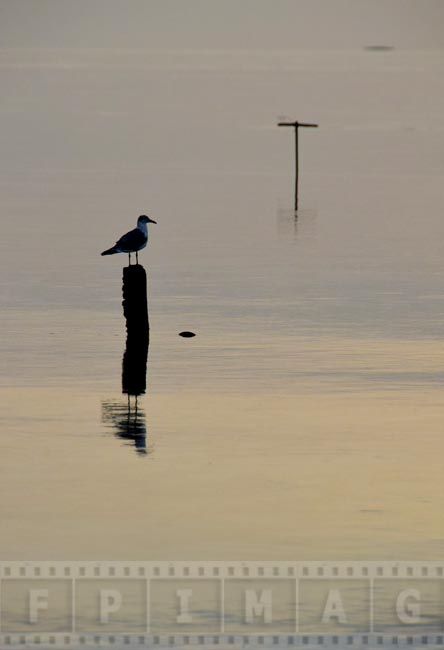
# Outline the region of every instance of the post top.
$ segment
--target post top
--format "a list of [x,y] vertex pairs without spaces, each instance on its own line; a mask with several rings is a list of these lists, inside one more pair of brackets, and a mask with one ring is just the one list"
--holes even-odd
[[311,127],[316,128],[320,125],[316,124],[310,123],[304,123],[296,121],[294,122],[279,122],[278,125],[279,126],[302,127]]

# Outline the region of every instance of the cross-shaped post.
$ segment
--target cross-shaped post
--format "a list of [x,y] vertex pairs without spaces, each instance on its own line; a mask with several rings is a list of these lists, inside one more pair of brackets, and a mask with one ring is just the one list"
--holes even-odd
[[298,142],[298,131],[299,127],[304,127],[317,128],[319,124],[304,123],[296,121],[294,122],[279,122],[278,125],[280,127],[293,127],[295,132],[295,212],[298,208],[298,187],[299,165]]

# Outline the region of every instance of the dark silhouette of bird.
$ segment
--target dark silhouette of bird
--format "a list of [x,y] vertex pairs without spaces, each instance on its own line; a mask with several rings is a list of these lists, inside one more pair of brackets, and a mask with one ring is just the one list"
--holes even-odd
[[118,253],[127,253],[129,256],[129,263],[131,266],[131,253],[136,253],[136,264],[138,264],[138,251],[139,251],[146,247],[148,240],[148,229],[147,224],[152,223],[156,224],[157,222],[145,215],[138,216],[137,227],[125,234],[118,240],[114,246],[102,252],[101,255],[110,255]]

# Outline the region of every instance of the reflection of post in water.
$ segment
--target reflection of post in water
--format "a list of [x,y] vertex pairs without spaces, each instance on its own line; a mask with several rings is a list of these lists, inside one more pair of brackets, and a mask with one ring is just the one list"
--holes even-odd
[[149,337],[148,303],[147,294],[147,278],[145,270],[140,264],[127,266],[123,270],[123,310],[126,321],[127,338],[122,363],[122,393],[127,395],[126,403],[112,402],[103,402],[103,419],[112,423],[116,435],[123,439],[133,441],[137,452],[141,454],[146,454],[146,430],[145,415],[138,403],[138,397],[146,392],[146,380]]
[[103,421],[109,423],[112,427],[114,434],[120,438],[134,445],[136,452],[141,455],[147,454],[146,439],[146,426],[145,415],[143,411],[138,405],[136,396],[134,400],[134,407],[131,403],[131,396],[128,395],[127,401],[102,401],[102,417]]
[[277,216],[276,221],[278,234],[287,240],[291,239],[295,242],[303,237],[305,242],[316,239],[316,230],[317,210],[312,208],[306,208],[297,212],[292,208],[286,208],[280,205],[277,209]]
[[277,212],[277,226],[279,235],[284,237],[293,236],[294,239],[296,239],[298,234],[298,212],[293,209],[290,209],[282,207],[278,207]]

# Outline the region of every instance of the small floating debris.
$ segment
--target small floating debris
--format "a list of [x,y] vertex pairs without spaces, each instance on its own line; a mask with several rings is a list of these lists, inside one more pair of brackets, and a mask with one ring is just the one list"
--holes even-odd
[[370,51],[381,52],[390,51],[394,50],[394,46],[384,45],[369,45],[364,48],[365,50]]
[[179,336],[186,338],[191,338],[196,336],[196,334],[190,331],[183,331],[179,333]]

